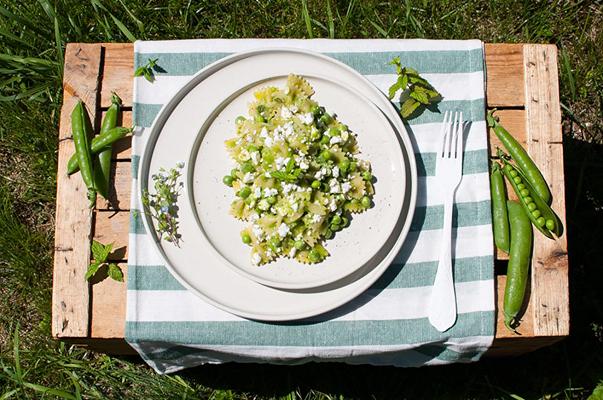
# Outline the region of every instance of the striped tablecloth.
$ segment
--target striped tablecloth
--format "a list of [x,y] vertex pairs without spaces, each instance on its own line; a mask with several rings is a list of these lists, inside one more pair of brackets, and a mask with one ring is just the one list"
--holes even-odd
[[[191,76],[207,65],[234,52],[271,47],[301,48],[321,52],[356,69],[385,93],[396,77],[389,62],[394,56],[400,56],[402,64],[417,69],[444,97],[439,107],[440,113],[427,111],[407,124],[413,142],[419,174],[417,207],[409,235],[395,262],[370,289],[338,310],[302,322],[286,323],[265,323],[247,320],[215,308],[182,287],[170,274],[138,217],[141,206],[134,177],[132,188],[129,252],[126,339],[157,372],[165,373],[205,363],[240,362],[261,362],[296,364],[311,361],[334,361],[380,365],[417,366],[478,360],[492,342],[495,326],[493,249],[488,172],[487,134],[485,120],[485,84],[483,44],[479,41],[381,40],[294,40],[258,39],[218,40],[199,40],[135,42],[135,69],[156,57],[163,71],[156,74],[156,82],[150,83],[141,77],[134,79],[134,123],[137,128],[133,141],[132,162],[135,177],[149,128],[160,109]],[[453,226],[454,271],[459,315],[455,326],[441,334],[428,323],[426,307],[437,267],[443,212],[442,199],[434,179],[439,127],[445,110],[460,110],[471,123],[464,156],[463,179],[456,193]]]

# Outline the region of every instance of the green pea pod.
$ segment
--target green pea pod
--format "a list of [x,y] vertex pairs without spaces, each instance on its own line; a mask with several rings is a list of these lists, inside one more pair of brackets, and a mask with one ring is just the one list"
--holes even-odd
[[503,176],[500,170],[500,164],[495,161],[492,165],[492,169],[490,181],[491,187],[492,206],[493,228],[495,243],[498,248],[508,254],[510,245],[509,228],[509,224],[506,201],[507,199],[506,190]]
[[[116,127],[101,135],[94,137],[90,145],[90,150],[92,155],[100,153],[103,149],[112,144],[118,140],[124,137],[133,130],[132,129],[123,127]],[[77,158],[75,155],[68,161],[67,172],[68,174],[72,174],[79,170],[79,163]]]
[[487,120],[488,126],[492,128],[494,132],[523,173],[528,181],[537,193],[547,205],[551,205],[551,194],[548,186],[539,169],[522,146],[498,121],[493,115],[493,110],[487,114]]
[[72,133],[76,152],[75,155],[78,163],[81,167],[81,176],[88,190],[88,198],[90,201],[90,207],[94,206],[96,195],[96,189],[94,183],[93,174],[92,157],[90,151],[89,138],[92,133],[92,125],[88,114],[82,101],[79,99],[71,114]]
[[504,154],[499,149],[499,154],[504,166],[502,169],[503,174],[509,181],[512,187],[520,200],[520,202],[529,218],[537,229],[546,236],[552,239],[556,236],[560,236],[563,232],[563,227],[558,217],[546,202],[541,198],[521,171],[510,163],[506,158]]
[[[103,198],[108,199],[112,151],[112,145],[109,145],[102,150],[98,154],[94,171],[95,175],[95,182],[98,192]],[[121,100],[114,92],[111,99],[112,102],[103,119],[99,135],[104,134],[116,127],[121,104]]]
[[521,311],[524,300],[532,249],[533,236],[530,221],[523,208],[516,201],[507,201],[507,206],[510,224],[510,255],[508,263],[507,273],[503,304],[503,309],[505,325],[512,330],[518,325],[518,317]]

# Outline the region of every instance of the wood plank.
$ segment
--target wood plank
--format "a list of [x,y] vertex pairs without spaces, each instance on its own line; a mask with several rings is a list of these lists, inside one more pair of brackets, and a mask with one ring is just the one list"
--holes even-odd
[[[550,186],[553,197],[552,206],[565,226],[565,194],[561,118],[559,98],[557,63],[557,48],[553,45],[530,45],[524,46],[525,84],[527,119],[528,149]],[[534,310],[534,332],[536,336],[564,336],[569,334],[569,305],[567,242],[565,234],[558,240],[550,240],[538,233],[535,236],[532,266],[532,299]]]
[[[128,136],[114,143],[113,148],[113,154],[112,158],[116,160],[129,160],[131,156],[131,136]],[[133,127],[132,116],[132,110],[123,110],[120,114],[120,119],[117,124],[125,127]],[[106,110],[102,112],[102,118],[105,118]]]
[[116,92],[121,98],[125,107],[131,107],[133,99],[133,77],[134,55],[133,51],[134,47],[132,43],[108,43],[102,45],[104,49],[104,60],[103,75],[101,91],[101,107],[109,107],[111,103],[111,93]]
[[100,282],[95,282],[92,286],[92,296],[91,315],[90,336],[93,338],[123,338],[125,331],[126,308],[127,274],[127,263],[117,263],[124,273],[124,282],[118,282],[108,277]]
[[94,240],[104,243],[114,243],[113,249],[118,250],[108,257],[113,260],[126,260],[128,257],[128,244],[129,222],[129,211],[119,211],[115,212],[107,211],[99,211],[95,213]]
[[485,44],[486,82],[487,89],[486,92],[487,103],[488,107],[519,107],[524,106],[525,102],[524,89],[523,48],[523,44]]
[[107,200],[98,195],[97,197],[96,208],[100,210],[129,210],[130,206],[130,197],[132,180],[131,175],[131,161],[112,161],[109,190],[109,199]]
[[69,177],[65,173],[68,160],[74,152],[70,120],[72,109],[79,98],[84,102],[94,123],[96,115],[101,57],[101,46],[96,44],[68,44],[65,53],[65,63],[63,87],[64,95],[59,127],[59,136],[56,215],[53,280],[52,309],[52,336],[57,337],[84,337],[88,335],[89,311],[89,286],[84,277],[90,257],[91,212],[86,196],[87,190],[79,174]]

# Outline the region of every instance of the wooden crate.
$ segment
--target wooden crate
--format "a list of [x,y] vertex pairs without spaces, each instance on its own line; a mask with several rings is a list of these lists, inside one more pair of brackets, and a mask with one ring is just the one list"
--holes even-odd
[[[112,190],[113,206],[102,200],[98,201],[94,210],[88,208],[85,188],[78,174],[68,178],[65,173],[67,160],[74,150],[70,132],[70,113],[77,98],[83,99],[97,127],[110,102],[111,91],[117,92],[124,101],[123,125],[131,126],[133,44],[68,44],[65,54],[64,101],[60,119],[52,319],[52,334],[56,338],[110,353],[134,353],[124,340],[126,285],[108,279],[91,285],[83,278],[90,258],[90,242],[92,238],[104,243],[115,242],[116,260],[127,275],[127,261],[130,185],[130,138],[123,139],[115,146],[112,174],[114,185]],[[487,103],[489,108],[498,108],[502,124],[524,145],[540,167],[554,194],[553,207],[565,225],[565,204],[563,154],[558,91],[557,50],[554,45],[510,44],[487,44],[486,49],[487,79]],[[505,330],[500,309],[505,282],[505,255],[497,254],[497,325],[495,341],[488,355],[495,356],[522,354],[553,343],[569,334],[568,267],[565,236],[555,242],[536,234],[535,239],[528,305],[518,335]],[[490,147],[492,154],[499,142],[490,132]]]

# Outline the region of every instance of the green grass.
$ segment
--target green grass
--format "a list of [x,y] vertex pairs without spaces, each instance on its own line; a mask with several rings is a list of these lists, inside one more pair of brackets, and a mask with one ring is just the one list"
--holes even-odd
[[[603,379],[603,270],[601,266],[603,223],[603,6],[600,1],[508,1],[498,0],[396,1],[239,1],[145,0],[40,0],[23,2],[0,0],[0,398],[190,398],[235,399],[279,398],[287,399],[394,398],[537,398],[560,399],[586,398]],[[63,50],[66,42],[86,42],[192,38],[203,37],[457,38],[479,38],[487,42],[524,42],[553,43],[560,47],[559,60],[564,133],[572,324],[572,337],[556,345],[514,359],[484,360],[478,364],[416,369],[318,364],[290,367],[233,364],[201,367],[171,376],[157,376],[136,358],[116,358],[65,346],[50,339],[50,300],[58,113],[60,108]],[[602,385],[595,391],[601,399]]]

